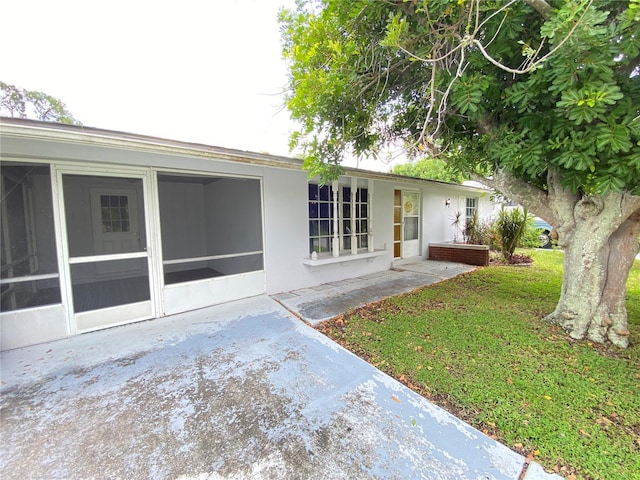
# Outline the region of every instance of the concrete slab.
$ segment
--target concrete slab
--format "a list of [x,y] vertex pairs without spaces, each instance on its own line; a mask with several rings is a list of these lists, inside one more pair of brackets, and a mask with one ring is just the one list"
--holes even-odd
[[3,479],[44,478],[77,478],[282,479],[376,479],[518,479],[524,465],[524,458],[437,407],[293,317],[272,299],[263,296],[176,316],[86,334],[55,342],[2,353],[0,474]]
[[444,279],[452,278],[452,277],[475,270],[477,267],[470,265],[460,263],[428,260],[426,261],[416,262],[403,265],[399,265],[394,267],[395,270],[406,271],[410,271],[422,273],[430,275],[434,275]]
[[421,287],[435,283],[473,270],[478,267],[450,262],[430,261],[428,260],[401,265],[389,270],[370,274],[352,279],[348,282],[330,283],[308,289],[296,290],[285,295],[280,294],[274,297],[283,305],[298,316],[313,325],[332,318],[349,310],[363,306],[378,300],[409,292]]

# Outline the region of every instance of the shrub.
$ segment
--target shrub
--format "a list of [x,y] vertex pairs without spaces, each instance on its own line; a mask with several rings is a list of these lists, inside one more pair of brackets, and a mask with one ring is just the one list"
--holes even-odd
[[474,228],[469,237],[468,243],[480,245],[486,245],[495,251],[499,246],[499,242],[498,237],[492,222],[488,221],[486,222],[480,222],[474,225]]
[[534,262],[531,256],[524,254],[513,254],[509,260],[509,264],[514,265],[528,265]]
[[502,253],[505,260],[510,261],[516,248],[520,242],[526,230],[528,213],[526,209],[522,211],[518,208],[506,210],[503,206],[495,223],[497,231],[500,237],[500,244]]

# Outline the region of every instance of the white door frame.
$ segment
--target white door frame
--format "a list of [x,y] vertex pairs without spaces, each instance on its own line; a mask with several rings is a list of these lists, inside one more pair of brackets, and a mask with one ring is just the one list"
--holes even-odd
[[[402,208],[401,247],[401,258],[406,258],[420,256],[421,221],[421,190],[401,189],[402,199]],[[409,240],[405,238],[406,218],[417,218],[417,238]],[[415,204],[409,205],[407,203],[406,195],[417,195],[417,199],[414,199]]]
[[[52,163],[53,194],[57,212],[55,218],[58,235],[61,294],[68,316],[69,333],[74,334],[156,317],[158,310],[160,290],[157,285],[158,267],[159,261],[156,257],[154,238],[159,237],[157,226],[154,216],[156,210],[151,172],[150,168],[140,168],[104,166],[84,166]],[[65,213],[63,175],[80,175],[121,178],[135,178],[142,179],[144,215],[139,221],[144,221],[147,242],[146,250],[140,252],[79,257],[70,257]],[[72,264],[79,264],[97,261],[134,259],[146,257],[149,277],[150,300],[143,302],[78,313],[74,312],[70,269]]]

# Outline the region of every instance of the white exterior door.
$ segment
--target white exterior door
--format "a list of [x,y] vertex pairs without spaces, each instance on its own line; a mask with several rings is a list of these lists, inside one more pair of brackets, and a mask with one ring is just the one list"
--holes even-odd
[[63,220],[66,241],[64,251],[67,267],[66,273],[68,302],[72,310],[74,331],[82,332],[154,317],[155,313],[154,264],[147,243],[150,221],[145,205],[148,201],[149,175],[147,170],[132,170],[123,176],[116,176],[95,171],[61,170],[59,174],[59,183],[62,187]]
[[420,254],[419,238],[420,224],[420,196],[419,192],[403,191],[402,194],[402,258],[417,256]]
[[394,197],[393,222],[394,234],[394,258],[406,258],[420,255],[419,233],[420,229],[420,193],[415,191],[394,190]]

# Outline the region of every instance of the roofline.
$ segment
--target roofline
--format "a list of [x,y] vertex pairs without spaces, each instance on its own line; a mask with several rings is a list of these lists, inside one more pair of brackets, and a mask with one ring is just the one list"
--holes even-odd
[[[99,145],[146,151],[152,151],[178,155],[185,155],[243,163],[299,170],[303,170],[303,161],[297,158],[228,148],[119,131],[99,128],[11,117],[0,117],[0,137],[7,135],[26,138],[35,138],[45,140],[64,141],[70,143]],[[460,189],[465,191],[486,192],[487,190],[481,188],[434,180],[429,180],[390,173],[378,172],[349,167],[343,167],[345,174],[365,178],[390,181],[399,181],[420,184],[433,184]]]

